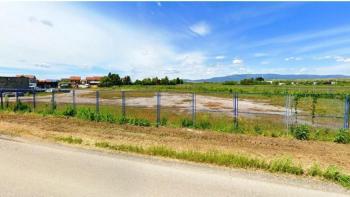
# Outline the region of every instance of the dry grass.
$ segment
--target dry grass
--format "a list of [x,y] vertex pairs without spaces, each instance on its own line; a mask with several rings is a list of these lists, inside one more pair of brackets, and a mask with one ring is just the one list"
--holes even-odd
[[268,160],[283,155],[291,156],[305,168],[317,161],[323,167],[334,165],[341,167],[346,171],[350,173],[350,152],[349,145],[337,144],[329,142],[311,141],[302,141],[286,138],[275,138],[259,136],[254,136],[213,132],[188,129],[184,128],[168,128],[140,127],[128,125],[119,125],[99,122],[91,122],[80,120],[73,118],[70,119],[50,116],[43,116],[35,114],[17,114],[4,112],[0,114],[0,133],[42,139],[48,139],[53,140],[61,136],[72,136],[83,139],[84,142],[93,144],[97,141],[106,141],[113,144],[127,144],[146,147],[157,146],[165,146],[173,149],[177,151],[186,151],[190,150],[202,152],[217,150],[223,153],[231,153],[235,154],[240,153],[247,154]]

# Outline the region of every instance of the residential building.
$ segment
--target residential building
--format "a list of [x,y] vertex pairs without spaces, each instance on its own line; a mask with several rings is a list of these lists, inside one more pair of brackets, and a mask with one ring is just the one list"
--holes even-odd
[[100,84],[101,80],[103,77],[99,76],[92,76],[90,77],[86,77],[86,84],[87,84],[94,87],[94,86],[98,86]]
[[29,79],[25,77],[0,77],[0,89],[29,89]]
[[71,85],[71,87],[76,88],[82,83],[81,77],[79,76],[71,76],[69,79],[69,81]]
[[52,80],[46,79],[48,80],[38,80],[37,85],[38,88],[47,89],[54,88],[58,88],[58,85],[59,81],[57,80]]
[[16,77],[24,77],[29,79],[29,88],[36,88],[37,86],[37,78],[33,75],[16,75]]

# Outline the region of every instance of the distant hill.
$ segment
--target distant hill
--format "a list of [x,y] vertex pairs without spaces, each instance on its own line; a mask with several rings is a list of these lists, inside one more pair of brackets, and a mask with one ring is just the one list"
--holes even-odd
[[277,74],[234,74],[236,75],[231,75],[227,76],[210,78],[209,79],[189,80],[185,80],[188,82],[216,82],[235,81],[239,81],[243,79],[251,78],[262,77],[266,80],[277,80],[277,79],[282,80],[286,80],[307,79],[333,79],[346,78],[350,78],[350,76],[342,75],[317,75],[297,74],[289,74],[285,75]]

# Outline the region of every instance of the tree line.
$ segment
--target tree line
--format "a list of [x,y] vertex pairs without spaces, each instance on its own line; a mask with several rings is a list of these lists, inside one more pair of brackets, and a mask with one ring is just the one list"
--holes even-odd
[[100,85],[102,87],[107,87],[125,85],[172,85],[183,84],[184,82],[181,78],[170,79],[166,76],[163,78],[153,77],[155,78],[145,78],[141,80],[138,79],[133,82],[132,81],[130,77],[130,76],[121,77],[117,74],[113,73],[109,73],[106,77],[105,75],[101,80]]

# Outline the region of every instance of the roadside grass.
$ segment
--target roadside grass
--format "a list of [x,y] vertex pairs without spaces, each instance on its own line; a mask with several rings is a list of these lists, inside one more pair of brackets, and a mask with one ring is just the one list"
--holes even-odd
[[289,157],[281,157],[268,161],[263,159],[241,154],[232,154],[222,153],[218,151],[202,152],[194,151],[190,150],[186,151],[179,151],[163,146],[153,146],[145,148],[141,146],[137,146],[124,144],[112,144],[105,142],[96,142],[94,147],[116,151],[136,153],[140,154],[163,157],[188,161],[199,163],[205,163],[234,168],[253,169],[261,170],[273,173],[282,173],[300,176],[307,176],[316,177],[334,182],[350,190],[350,175],[343,173],[340,169],[335,166],[330,166],[325,169],[321,169],[319,165],[315,163],[309,169],[303,169],[301,165],[297,164]]
[[69,136],[67,137],[56,137],[55,140],[57,141],[64,142],[70,144],[82,144],[83,140],[80,138]]

